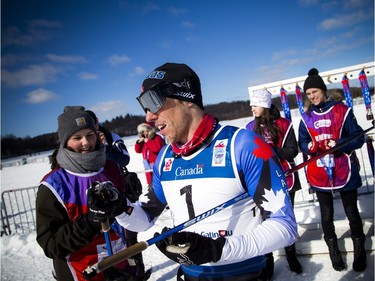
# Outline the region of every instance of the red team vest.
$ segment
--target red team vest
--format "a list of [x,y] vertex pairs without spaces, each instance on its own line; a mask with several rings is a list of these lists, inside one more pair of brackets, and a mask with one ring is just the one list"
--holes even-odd
[[[285,118],[280,117],[275,121],[275,125],[280,129],[281,133],[279,137],[278,144],[277,142],[276,147],[280,147],[281,148],[283,147],[286,140],[286,138],[292,128],[292,122]],[[294,172],[286,177],[289,192],[292,189],[295,183],[295,177]],[[281,166],[284,173],[286,172],[292,168],[291,164],[285,159],[280,160]]]
[[[80,215],[88,213],[87,200],[86,191],[94,181],[111,181],[117,187],[122,190],[124,184],[119,171],[118,165],[111,161],[107,160],[104,167],[104,171],[101,170],[90,174],[76,174],[70,173],[63,169],[54,170],[43,179],[42,184],[47,185],[57,198],[64,206],[71,221],[75,221]],[[84,281],[82,273],[88,266],[96,263],[108,255],[108,250],[102,233],[94,236],[90,244],[77,250],[66,257],[67,262],[74,280]],[[110,234],[111,242],[114,254],[126,247],[119,234],[111,229]],[[104,281],[103,273],[100,273],[91,279],[93,281]],[[129,266],[126,260],[117,265],[117,268],[124,269]]]
[[[292,122],[285,118],[281,117],[279,117],[279,118],[275,120],[274,124],[280,131],[278,142],[278,143],[274,144],[271,139],[271,137],[265,128],[263,128],[263,132],[262,137],[267,143],[277,148],[281,148],[285,145],[286,138],[292,128]],[[289,192],[293,187],[295,183],[295,178],[294,173],[289,175],[286,178],[288,188]],[[291,164],[286,160],[284,159],[279,159],[281,166],[282,169],[284,173],[292,168]],[[254,130],[255,121],[253,119],[245,128],[251,131],[255,131]]]
[[[306,173],[307,178],[311,185],[323,190],[335,189],[339,189],[345,186],[349,181],[351,173],[350,174],[351,166],[349,156],[345,153],[336,151],[332,154],[327,155],[312,163],[307,166]],[[321,141],[327,139],[333,139],[337,142],[341,137],[343,125],[350,109],[346,106],[344,104],[338,103],[325,112],[321,113],[313,111],[309,115],[305,112],[302,119],[312,139],[316,141]]]

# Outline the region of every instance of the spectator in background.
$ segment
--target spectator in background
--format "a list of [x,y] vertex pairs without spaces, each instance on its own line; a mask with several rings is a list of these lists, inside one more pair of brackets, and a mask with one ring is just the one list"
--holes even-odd
[[127,148],[122,138],[118,134],[109,131],[101,125],[100,126],[99,120],[94,112],[90,110],[85,111],[90,114],[90,116],[94,119],[98,134],[99,140],[105,145],[106,149],[106,155],[107,159],[117,162],[122,170],[127,166],[130,160],[130,156],[128,152]]
[[[287,119],[280,116],[280,113],[276,106],[272,103],[272,94],[268,91],[264,89],[256,90],[250,95],[250,103],[251,109],[255,118],[246,125],[246,129],[253,131],[260,135],[264,141],[271,145],[280,161],[282,168],[284,172],[295,166],[294,159],[298,154],[298,144],[295,135],[292,122]],[[302,268],[300,263],[297,258],[295,245],[294,243],[284,248],[287,260],[290,270],[298,274],[302,273]],[[299,179],[298,172],[296,172],[286,177],[288,189],[292,204],[292,207],[294,207],[295,192],[301,189],[301,185]],[[265,255],[267,259],[266,262],[267,264],[266,269],[268,276],[271,279],[274,269],[274,260],[272,252]]]
[[[338,246],[334,223],[334,210],[333,197],[335,192],[339,192],[349,224],[354,251],[353,271],[364,271],[367,265],[366,261],[365,240],[362,220],[357,206],[358,198],[357,189],[363,184],[359,172],[359,165],[354,150],[363,146],[364,136],[355,139],[342,148],[313,162],[307,166],[306,176],[311,185],[311,188],[315,190],[320,207],[322,227],[325,241],[328,247],[333,268],[337,271],[345,270],[346,266]],[[361,133],[363,129],[359,126],[352,110],[342,102],[327,99],[327,88],[317,69],[311,68],[304,84],[304,92],[309,100],[310,105],[302,117],[299,127],[299,146],[302,152],[313,156],[318,155],[344,141],[351,136]]]
[[[60,144],[54,165],[54,169],[43,178],[37,191],[36,204],[36,214],[37,234],[36,239],[47,257],[53,259],[54,277],[60,281],[81,281],[85,280],[82,275],[83,270],[109,254],[105,246],[106,242],[103,236],[101,223],[107,220],[109,213],[102,217],[89,210],[90,202],[87,197],[86,192],[98,183],[110,183],[117,194],[125,193],[125,183],[118,165],[110,160],[106,160],[105,149],[104,145],[98,140],[96,127],[93,118],[80,106],[67,106],[58,118],[58,133]],[[99,281],[110,280],[115,280],[114,276],[120,276],[124,278],[137,278],[130,273],[132,269],[127,259],[116,266],[98,274],[95,280]],[[110,230],[109,235],[112,242],[114,253],[125,248],[125,238],[121,234],[122,228],[112,219],[113,227],[119,231]],[[123,201],[119,202],[122,197],[118,195],[118,199],[111,200],[111,204],[119,203],[120,206]],[[111,215],[117,214],[119,209],[111,209]],[[140,277],[133,280],[144,280]]]
[[138,135],[138,139],[135,144],[135,151],[138,153],[142,153],[143,161],[145,170],[149,172],[146,173],[147,184],[151,184],[153,172],[148,170],[152,170],[158,154],[161,149],[165,144],[164,140],[161,136],[157,134],[154,127],[149,123],[142,123],[137,126]]

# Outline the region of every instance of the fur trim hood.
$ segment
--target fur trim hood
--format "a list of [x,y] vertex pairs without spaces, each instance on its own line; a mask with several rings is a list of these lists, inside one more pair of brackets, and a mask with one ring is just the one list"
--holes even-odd
[[156,131],[155,132],[155,128],[150,125],[146,123],[142,123],[137,126],[138,135],[141,137],[143,132],[146,131],[149,133],[149,139],[153,139],[155,135]]

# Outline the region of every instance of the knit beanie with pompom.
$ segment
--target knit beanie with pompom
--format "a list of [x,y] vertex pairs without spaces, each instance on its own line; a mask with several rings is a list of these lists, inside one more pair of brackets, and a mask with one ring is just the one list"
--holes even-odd
[[322,90],[326,92],[327,90],[327,89],[326,85],[321,77],[320,75],[319,77],[319,71],[315,68],[313,68],[309,70],[307,79],[305,80],[303,88],[305,93],[306,93],[307,90],[311,88],[317,88]]

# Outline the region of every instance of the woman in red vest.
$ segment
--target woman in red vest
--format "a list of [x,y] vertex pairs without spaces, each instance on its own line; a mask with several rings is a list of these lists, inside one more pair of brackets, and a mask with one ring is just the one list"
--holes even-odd
[[[328,247],[333,268],[338,272],[347,268],[343,260],[338,246],[334,223],[334,211],[333,196],[334,192],[339,192],[349,224],[354,248],[353,270],[362,272],[366,267],[365,236],[363,230],[363,225],[357,204],[357,190],[362,184],[361,178],[359,174],[359,165],[354,151],[364,144],[364,137],[359,137],[337,151],[309,164],[306,169],[306,176],[317,196],[320,206],[322,227],[325,241]],[[327,99],[327,88],[317,69],[311,68],[304,84],[304,91],[310,103],[306,111],[303,115],[299,127],[299,146],[302,152],[314,156],[327,150],[344,141],[349,137],[363,132],[350,108],[341,102]]]
[[[287,119],[280,116],[280,113],[276,106],[272,104],[271,93],[263,89],[261,90],[256,90],[251,94],[250,103],[255,118],[246,125],[246,129],[256,132],[269,144],[273,147],[282,166],[283,171],[285,172],[295,165],[294,160],[298,153],[298,146],[293,128],[292,122]],[[296,255],[296,251],[295,244],[285,247],[285,251],[290,270],[297,273],[297,274],[302,273],[302,267]],[[294,203],[295,192],[301,189],[301,186],[297,171],[291,175],[287,177],[287,186],[293,207]],[[266,269],[269,277],[273,276],[273,269],[274,265],[272,252],[266,255],[267,259],[267,264]]]

